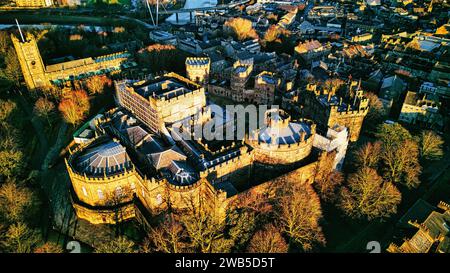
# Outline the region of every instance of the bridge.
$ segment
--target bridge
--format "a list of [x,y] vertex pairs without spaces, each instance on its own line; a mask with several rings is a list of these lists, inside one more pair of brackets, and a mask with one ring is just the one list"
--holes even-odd
[[197,11],[221,10],[224,10],[234,8],[234,7],[248,3],[251,0],[241,0],[243,1],[232,3],[219,5],[208,7],[189,8],[187,9],[183,8],[174,10],[169,10],[159,11],[160,16],[161,15],[170,15],[178,13],[189,13]]
[[188,8],[184,8],[172,10],[160,10],[156,13],[154,13],[157,17],[160,15],[170,15],[175,14],[176,16],[176,21],[178,24],[179,20],[179,16],[177,16],[181,13],[189,13],[191,23],[193,20],[193,15],[195,12],[199,12],[214,11],[231,9],[236,7],[247,3],[251,1],[249,0],[242,0],[238,2],[234,2],[227,4],[223,4],[214,6],[206,7]]

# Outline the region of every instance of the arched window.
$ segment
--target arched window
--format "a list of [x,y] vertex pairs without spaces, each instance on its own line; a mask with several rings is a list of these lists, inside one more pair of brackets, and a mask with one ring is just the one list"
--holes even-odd
[[123,192],[121,187],[117,187],[115,190],[115,193],[116,197],[121,197],[123,196]]
[[98,198],[102,200],[104,199],[104,196],[102,190],[98,189],[97,191],[98,195]]
[[85,188],[86,187],[82,187],[83,194],[86,196],[88,196],[88,194]]

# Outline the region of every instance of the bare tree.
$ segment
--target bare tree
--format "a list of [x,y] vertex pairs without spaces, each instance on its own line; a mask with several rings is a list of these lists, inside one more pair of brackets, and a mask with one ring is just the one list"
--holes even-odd
[[189,247],[193,249],[194,252],[211,253],[220,252],[229,252],[233,244],[232,240],[225,237],[226,218],[221,215],[217,215],[215,209],[221,204],[211,204],[197,203],[195,196],[190,196],[187,201],[189,205],[187,209],[180,216],[180,222],[185,229],[190,242]]
[[48,242],[45,243],[34,249],[33,253],[63,253],[63,251],[62,247],[54,243]]
[[40,97],[36,102],[34,106],[34,113],[40,117],[46,119],[49,125],[50,125],[50,117],[53,112],[54,112],[55,108],[55,106],[53,102],[44,97]]
[[337,193],[338,187],[342,184],[343,180],[342,174],[338,171],[334,170],[334,163],[336,152],[331,152],[326,154],[318,163],[316,166],[314,177],[314,188],[317,192],[322,200],[328,202],[332,202],[335,198]]
[[429,160],[437,160],[442,158],[443,154],[442,145],[443,147],[444,142],[442,138],[434,132],[433,131],[425,130],[427,131],[422,131],[419,141],[420,149],[420,157]]
[[356,167],[361,168],[367,167],[372,168],[377,168],[378,165],[380,161],[382,149],[382,143],[380,142],[376,142],[374,143],[368,142],[356,151],[354,159]]
[[348,187],[342,188],[340,195],[340,201],[339,206],[343,211],[347,215],[354,218],[365,218],[370,219],[388,217],[393,214],[396,213],[398,204],[401,202],[401,194],[393,184],[389,182],[384,182],[382,178],[377,174],[376,170],[365,167],[350,176],[348,182]]
[[29,189],[18,185],[13,180],[9,180],[1,186],[0,189],[0,213],[7,221],[11,222],[24,221],[27,215],[33,214],[38,206],[38,200]]
[[288,250],[288,246],[286,242],[280,233],[280,229],[275,226],[271,224],[267,224],[263,229],[256,232],[253,236],[251,240],[248,248],[248,252],[253,253],[286,253]]
[[183,227],[180,223],[176,221],[172,215],[171,215],[166,218],[166,220],[157,227],[152,229],[150,233],[147,238],[145,238],[144,242],[141,248],[141,252],[146,252],[144,253],[152,252],[175,253],[182,253],[187,251],[186,239],[186,235]]
[[36,230],[30,229],[27,225],[22,222],[18,222],[9,226],[6,232],[2,237],[0,242],[0,246],[7,252],[12,253],[31,253],[36,246],[40,240],[39,234]]
[[69,93],[68,96],[63,99],[60,103],[58,109],[60,110],[65,121],[73,125],[79,124],[85,117],[85,116],[89,111],[90,106],[88,97],[85,91],[81,90],[77,90]]
[[288,192],[281,198],[279,217],[280,225],[284,232],[289,238],[289,247],[298,246],[305,251],[310,251],[317,245],[321,245],[325,244],[325,239],[321,227],[319,223],[322,217],[322,212],[319,198],[310,185],[304,184],[298,185],[294,184],[289,184],[284,186],[288,188]]
[[96,253],[132,253],[136,252],[134,248],[134,243],[125,237],[124,236],[120,236],[118,237],[113,239],[105,243],[102,243],[97,246],[95,250]]

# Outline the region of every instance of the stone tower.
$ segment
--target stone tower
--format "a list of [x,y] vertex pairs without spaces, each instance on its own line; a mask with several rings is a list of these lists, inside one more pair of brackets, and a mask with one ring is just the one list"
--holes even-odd
[[192,81],[199,83],[205,83],[208,81],[210,70],[210,58],[206,57],[188,57],[185,62],[186,68],[187,77]]
[[45,67],[41,57],[35,37],[31,34],[26,34],[26,40],[24,41],[19,40],[16,36],[12,34],[11,36],[18,58],[24,78],[26,84],[29,90],[44,87],[50,85],[46,77]]

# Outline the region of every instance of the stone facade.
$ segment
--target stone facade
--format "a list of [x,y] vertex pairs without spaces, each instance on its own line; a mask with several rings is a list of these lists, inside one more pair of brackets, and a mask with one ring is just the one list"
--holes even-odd
[[[277,165],[283,165],[298,162],[307,157],[311,152],[316,131],[316,126],[311,120],[300,120],[296,122],[291,121],[290,116],[282,110],[271,110],[266,113],[266,126],[258,130],[248,142],[254,149],[254,156],[256,161],[264,164]],[[268,115],[275,114],[272,116]]]
[[209,78],[211,62],[209,57],[188,57],[185,62],[186,68],[187,78],[188,78],[192,81],[199,83],[203,83],[207,82]]
[[215,95],[229,98],[236,102],[241,102],[272,105],[275,99],[275,93],[280,87],[281,83],[281,79],[271,72],[267,71],[263,71],[254,77],[254,85],[251,87],[251,82],[253,70],[253,59],[246,60],[239,60],[234,63],[229,85],[208,84],[208,92]]
[[24,7],[31,8],[29,7],[36,8],[45,7],[49,7],[53,5],[53,1],[49,0],[16,0],[14,1],[17,7]]
[[[118,99],[119,104],[131,112],[148,127],[157,133],[164,123],[173,123],[195,114],[206,105],[206,100],[204,88],[197,84],[189,80],[174,73],[169,73],[150,82],[141,82],[131,83],[127,81],[123,81],[115,82],[116,95]],[[154,96],[146,91],[139,92],[139,89],[144,89],[151,85],[160,86],[159,90],[153,93],[160,93]],[[171,88],[172,83],[178,87]]]
[[13,33],[11,36],[18,58],[26,85],[30,90],[47,87],[54,83],[62,82],[73,79],[82,75],[86,76],[100,74],[121,69],[121,64],[129,59],[130,54],[126,52],[120,52],[93,58],[87,58],[50,65],[45,66],[40,54],[38,46],[35,37],[27,32],[25,41],[20,41]]
[[336,95],[334,91],[325,89],[319,90],[315,84],[308,84],[306,90],[303,95],[300,95],[303,106],[302,113],[309,116],[312,120],[316,121],[321,128],[325,131],[329,128],[339,125],[347,127],[350,141],[357,141],[361,130],[364,119],[368,112],[369,108],[369,102],[360,89],[358,82],[352,82],[346,88],[355,88],[353,97],[347,99],[346,103],[342,97]]
[[[144,205],[146,211],[152,214],[156,214],[170,207],[176,210],[182,210],[188,208],[193,203],[198,204],[202,197],[207,202],[209,197],[215,200],[226,200],[226,195],[224,192],[215,190],[213,186],[206,180],[207,173],[200,173],[201,178],[193,184],[183,186],[179,185],[175,185],[163,178],[158,179],[154,178],[148,178],[134,167],[121,173],[110,175],[105,174],[96,175],[80,173],[76,170],[74,166],[77,155],[89,146],[80,146],[74,150],[66,161],[66,165],[70,179],[72,183],[73,194],[72,201],[77,216],[86,220],[94,224],[112,224],[127,220],[135,217],[135,206],[132,199],[137,198],[140,203]],[[222,169],[226,169],[219,166],[215,170]],[[222,210],[217,213],[224,213]]]

